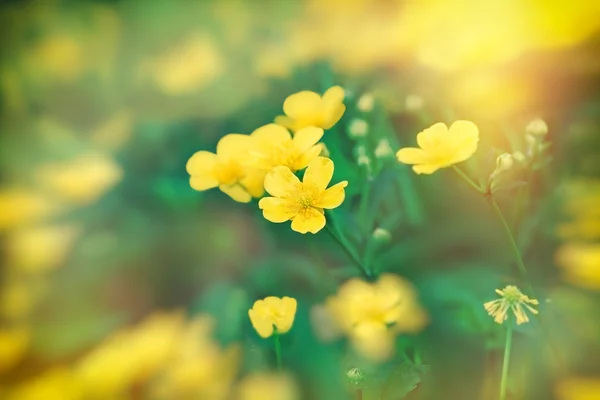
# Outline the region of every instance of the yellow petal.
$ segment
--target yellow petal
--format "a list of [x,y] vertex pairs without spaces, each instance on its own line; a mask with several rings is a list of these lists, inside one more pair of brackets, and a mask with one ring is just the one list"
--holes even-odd
[[297,213],[297,208],[294,208],[295,204],[288,200],[272,197],[264,197],[259,202],[259,208],[263,210],[263,215],[265,219],[275,223],[279,223],[287,221],[293,218]]
[[414,165],[413,167],[413,171],[418,174],[425,174],[427,175],[432,174],[442,167],[443,166],[441,166],[437,164],[423,164],[419,165]]
[[348,185],[348,181],[343,181],[334,185],[324,191],[321,197],[318,201],[314,203],[314,206],[319,208],[330,209],[336,208],[342,204],[345,198],[345,193],[344,188]]
[[343,88],[340,86],[334,86],[330,88],[324,93],[324,94],[322,98],[323,101],[326,106],[332,104],[341,103],[344,99],[345,94]]
[[449,135],[453,140],[453,148],[455,149],[451,159],[453,164],[464,161],[471,157],[476,152],[479,138],[479,131],[477,126],[473,123],[469,121],[457,121],[452,124],[449,131]]
[[303,183],[316,187],[319,190],[325,190],[329,184],[333,176],[334,168],[334,164],[331,159],[324,157],[317,157],[310,162],[304,174]]
[[283,110],[287,116],[298,119],[313,115],[319,112],[319,107],[321,104],[321,97],[316,93],[309,91],[301,91],[287,97],[283,105]]
[[417,148],[404,148],[399,150],[396,154],[398,161],[405,164],[419,164],[424,163],[428,161],[429,157],[427,153],[421,149]]
[[262,338],[266,338],[270,337],[273,333],[273,325],[271,321],[267,319],[263,316],[258,314],[254,309],[249,310],[249,317],[251,321],[252,325],[257,332]]
[[296,311],[297,307],[297,301],[293,298],[288,297],[284,297],[280,300],[279,309],[280,307],[282,317],[277,319],[277,323],[276,325],[279,333],[283,334],[288,332],[291,328],[293,324]]
[[322,126],[323,129],[329,129],[335,125],[342,117],[346,109],[345,104],[339,104],[331,110],[328,110],[328,114],[324,120]]
[[290,192],[294,191],[297,186],[300,182],[298,178],[294,175],[288,167],[282,166],[277,166],[266,175],[264,185],[266,191],[274,197],[279,197],[286,198]]
[[241,185],[237,184],[231,185],[220,185],[219,188],[221,191],[229,196],[235,201],[242,203],[247,203],[251,201],[251,196],[246,189],[244,189]]
[[295,121],[291,118],[287,116],[282,115],[278,115],[280,116],[275,117],[274,121],[276,125],[277,124],[287,128],[293,130],[293,129],[295,125]]
[[261,197],[264,193],[264,182],[266,174],[266,171],[256,170],[250,170],[246,175],[240,182],[246,189],[252,197]]
[[448,133],[448,129],[445,123],[437,123],[432,126],[424,130],[417,135],[417,142],[420,147],[425,150],[435,149],[440,141],[444,140]]
[[355,327],[352,334],[352,342],[359,352],[369,359],[376,361],[382,361],[386,360],[394,354],[394,340],[393,336],[388,330],[385,325],[372,323],[362,323]]
[[249,135],[237,134],[228,134],[219,140],[217,144],[216,150],[217,156],[227,158],[237,157],[244,153],[248,151],[251,144],[251,139]]
[[320,211],[314,208],[310,208],[296,215],[292,221],[291,228],[295,231],[304,234],[308,232],[315,233],[319,232],[325,225],[326,221],[323,212]]
[[214,154],[207,151],[198,151],[187,161],[186,168],[187,172],[191,175],[190,182],[190,186],[195,190],[202,191],[216,187],[220,184],[214,173],[217,162],[217,156]]
[[280,125],[276,124],[268,124],[258,128],[252,132],[251,137],[257,142],[259,146],[266,144],[272,146],[285,141],[291,139],[291,135],[288,130],[284,127]]
[[303,152],[307,151],[312,147],[317,144],[322,137],[324,133],[323,129],[316,127],[307,127],[297,131],[294,136],[293,141],[295,146],[298,151]]
[[320,155],[323,149],[322,144],[317,144],[302,154],[302,155],[295,159],[290,168],[291,168],[295,171],[299,171],[305,168],[314,160]]

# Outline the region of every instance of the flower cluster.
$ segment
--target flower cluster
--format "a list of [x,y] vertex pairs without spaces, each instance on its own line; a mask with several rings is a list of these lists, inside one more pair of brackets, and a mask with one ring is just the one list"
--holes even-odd
[[[325,225],[324,209],[337,208],[344,200],[344,189],[347,185],[346,180],[327,189],[333,175],[334,165],[330,159],[319,156],[325,152],[324,144],[319,143],[324,134],[324,129],[329,129],[339,121],[345,111],[343,88],[334,85],[321,96],[314,92],[304,91],[291,95],[285,100],[283,108],[286,115],[277,117],[273,123],[262,126],[247,135],[231,133],[225,136],[218,142],[215,153],[207,151],[198,151],[188,160],[186,168],[190,176],[190,186],[198,192],[218,188],[237,202],[248,203],[253,198],[261,198],[265,190],[273,197],[265,197],[258,204],[267,220],[277,223],[292,220],[291,229],[300,233],[318,233]],[[302,183],[294,174],[306,168]]]
[[525,295],[515,286],[510,285],[501,290],[497,288],[496,293],[501,296],[501,298],[484,303],[484,307],[490,316],[493,316],[496,323],[501,324],[509,318],[507,314],[509,310],[514,314],[517,325],[529,322],[529,319],[525,311],[526,309],[535,315],[539,312],[531,306],[540,304],[537,299],[531,299]]

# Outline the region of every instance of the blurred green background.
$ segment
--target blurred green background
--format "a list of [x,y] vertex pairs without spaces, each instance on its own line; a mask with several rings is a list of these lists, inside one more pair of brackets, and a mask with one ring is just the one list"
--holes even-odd
[[[555,366],[535,321],[517,330],[510,399],[600,399],[600,250],[600,168],[598,127],[600,120],[600,7],[597,2],[443,1],[274,0],[270,1],[4,1],[0,6],[1,169],[0,214],[2,261],[0,288],[0,399],[235,399],[235,385],[245,374],[273,367],[272,343],[257,336],[246,315],[255,300],[271,295],[296,297],[299,304],[293,330],[283,337],[284,363],[299,385],[302,399],[345,399],[357,396],[345,372],[360,367],[365,376],[365,399],[495,399],[504,335],[481,305],[494,297],[494,289],[515,283],[514,263],[501,227],[483,200],[448,171],[420,177],[388,155],[374,155],[382,137],[390,140],[393,150],[414,145],[416,133],[435,123],[466,119],[478,123],[481,139],[478,154],[465,165],[472,177],[487,179],[500,152],[525,151],[525,125],[538,116],[548,122],[551,162],[521,179],[529,184],[501,192],[497,198],[513,225],[555,341],[564,358]],[[336,165],[334,181],[349,180],[345,204],[335,212],[351,240],[363,247],[376,227],[388,230],[392,238],[377,249],[378,269],[401,275],[414,283],[431,322],[419,336],[398,337],[398,345],[408,352],[383,365],[370,366],[355,358],[344,341],[321,343],[311,321],[311,310],[358,270],[325,232],[305,236],[264,220],[256,204],[237,204],[218,191],[197,193],[190,188],[184,164],[198,150],[211,150],[226,133],[249,133],[281,114],[284,98],[301,90],[323,91],[335,84],[346,89],[346,114],[323,138]],[[193,319],[211,314],[215,326],[203,335],[215,339],[198,356],[212,371],[193,379],[194,395],[180,395],[168,375],[175,362],[167,349],[193,353],[194,340],[177,339],[186,331],[194,338]],[[365,226],[356,221],[364,185],[371,187]],[[368,122],[368,136],[353,139],[350,128],[355,118]],[[232,345],[241,348],[237,363],[218,369]],[[373,158],[368,168],[356,161],[360,146]],[[129,335],[112,348],[106,344],[125,331]],[[372,108],[359,105],[366,95],[375,99]]]

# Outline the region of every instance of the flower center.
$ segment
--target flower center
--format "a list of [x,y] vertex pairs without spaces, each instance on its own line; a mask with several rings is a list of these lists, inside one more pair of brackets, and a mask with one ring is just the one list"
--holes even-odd
[[226,161],[218,164],[215,170],[217,178],[220,184],[231,185],[236,183],[241,180],[244,176],[244,170],[238,162],[231,160]]
[[506,301],[510,304],[516,304],[522,302],[523,298],[523,295],[517,287],[513,286],[507,286],[504,290],[504,294],[503,296]]

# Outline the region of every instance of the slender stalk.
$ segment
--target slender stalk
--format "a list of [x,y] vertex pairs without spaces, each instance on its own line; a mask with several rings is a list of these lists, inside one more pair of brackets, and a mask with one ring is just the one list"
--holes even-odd
[[505,400],[506,398],[508,378],[508,372],[509,368],[510,356],[512,341],[512,328],[509,322],[507,329],[506,341],[505,346],[503,363],[500,390],[500,400]]
[[452,166],[453,170],[466,182],[477,191],[480,193],[484,193],[484,190],[476,183],[467,176],[462,170],[455,166]]
[[370,271],[364,264],[352,245],[348,242],[342,234],[335,229],[330,226],[330,224],[326,224],[326,228],[328,232],[336,241],[342,248],[354,263],[358,266],[362,273],[365,277],[370,279],[372,275]]
[[362,400],[363,398],[363,390],[361,389],[357,389],[356,394],[356,399],[358,400]]
[[[359,207],[359,220],[362,227],[367,234],[370,229],[370,224],[368,220],[368,205],[370,198],[371,186],[372,186],[369,182],[365,182],[362,190],[360,202]],[[366,173],[367,179],[368,177],[368,173]]]
[[282,369],[282,356],[281,349],[280,336],[278,332],[276,327],[274,325],[274,334],[273,332],[275,350],[276,358],[277,368],[280,372]]

